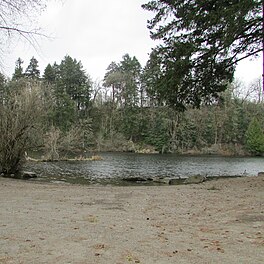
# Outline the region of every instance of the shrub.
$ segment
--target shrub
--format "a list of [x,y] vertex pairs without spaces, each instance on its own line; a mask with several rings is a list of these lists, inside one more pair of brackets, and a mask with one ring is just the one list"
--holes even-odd
[[2,97],[0,99],[0,172],[6,175],[16,174],[20,169],[24,161],[24,155],[26,151],[30,146],[32,142],[31,139],[34,131],[37,127],[37,124],[40,118],[42,106],[40,99],[40,87],[37,83],[31,82],[21,82],[19,86],[17,82],[15,87],[6,87]]

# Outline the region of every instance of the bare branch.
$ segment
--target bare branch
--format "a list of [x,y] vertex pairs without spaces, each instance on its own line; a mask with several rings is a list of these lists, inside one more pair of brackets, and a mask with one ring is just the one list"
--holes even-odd
[[[43,37],[47,38],[47,35],[43,34],[40,28],[36,28],[36,22],[37,18],[36,14],[40,14],[46,7],[45,3],[48,0],[0,0],[0,32],[1,36],[0,47],[1,53],[4,54],[4,47],[10,47],[10,45],[5,45],[5,41],[9,41],[16,36],[20,37],[30,44],[34,49],[38,50],[38,44],[37,37]],[[0,54],[0,59],[2,57]]]

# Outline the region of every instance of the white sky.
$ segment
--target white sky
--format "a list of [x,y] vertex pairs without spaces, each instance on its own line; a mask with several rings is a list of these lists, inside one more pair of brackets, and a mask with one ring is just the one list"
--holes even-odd
[[[60,63],[64,56],[68,55],[81,61],[87,73],[95,80],[103,79],[107,67],[113,61],[119,62],[124,54],[127,53],[131,56],[136,56],[143,67],[147,60],[152,47],[157,44],[150,39],[146,21],[152,17],[152,13],[142,9],[140,5],[149,1],[147,0],[98,0],[94,1],[84,0],[69,0],[57,1],[49,1],[47,9],[38,19],[41,27],[44,29],[44,33],[53,37],[49,39],[43,38],[38,41],[40,47],[35,50],[27,43],[19,42],[10,49],[9,53],[4,56],[4,72],[10,77],[14,71],[15,66],[15,62],[19,56],[24,60],[24,69],[26,68],[31,57],[34,56],[39,62],[41,74],[48,63]],[[236,77],[248,83],[262,75],[262,64],[260,58],[259,60],[242,62],[238,65]]]

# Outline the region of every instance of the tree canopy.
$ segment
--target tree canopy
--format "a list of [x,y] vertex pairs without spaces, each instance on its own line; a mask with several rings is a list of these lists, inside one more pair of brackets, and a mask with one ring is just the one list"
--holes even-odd
[[[0,151],[0,172],[9,173],[16,172],[17,165],[24,161],[24,151],[34,149],[43,151],[45,158],[50,159],[57,159],[62,155],[71,155],[86,150],[93,151],[151,151],[181,153],[191,153],[241,155],[250,152],[254,155],[263,155],[263,126],[264,122],[263,99],[260,94],[258,82],[254,85],[255,89],[249,88],[248,92],[241,94],[240,89],[246,90],[238,83],[230,84],[227,90],[220,95],[225,99],[217,104],[207,105],[201,105],[200,109],[189,109],[183,113],[169,107],[159,94],[163,92],[157,82],[163,74],[160,67],[161,59],[160,54],[156,51],[151,54],[151,59],[143,71],[136,57],[125,54],[120,61],[111,63],[106,71],[103,86],[93,83],[83,67],[81,62],[67,55],[58,63],[49,63],[43,73],[39,74],[36,60],[33,56],[28,65],[22,68],[23,61],[21,57],[17,60],[12,80],[0,74],[0,124],[1,134],[0,143],[2,147]],[[39,89],[35,98],[32,93],[35,86]],[[257,126],[253,121],[255,116],[258,120]],[[34,71],[37,75],[26,75]],[[20,139],[14,141],[14,136]]]
[[23,60],[20,58],[18,58],[16,62],[16,64],[15,71],[12,77],[13,80],[17,80],[23,77],[24,77],[23,69],[22,64],[23,66]]
[[117,103],[120,106],[129,107],[138,105],[139,101],[139,80],[141,72],[141,66],[139,62],[135,56],[131,57],[129,54],[125,54],[122,59],[119,63],[113,62],[108,66],[107,71],[104,78],[104,87],[112,87],[112,99],[113,103]]
[[89,75],[85,71],[81,62],[74,59],[68,55],[66,55],[60,64],[55,63],[52,65],[48,64],[44,71],[44,75],[43,76],[44,82],[50,86],[53,94],[54,105],[53,107],[54,109],[53,114],[52,123],[56,125],[62,129],[67,130],[74,121],[76,117],[74,116],[76,115],[81,118],[87,117],[87,111],[89,110],[91,90],[92,86],[92,81]]
[[[199,108],[201,103],[209,101],[218,97],[219,92],[224,91],[227,87],[228,83],[232,81],[237,62],[245,58],[252,56],[256,56],[263,50],[262,43],[262,1],[258,0],[195,0],[191,1],[179,0],[153,0],[141,6],[145,9],[154,12],[154,18],[148,21],[148,27],[151,32],[151,38],[163,42],[154,49],[155,56],[151,56],[148,65],[155,64],[155,72],[158,64],[159,68],[159,76],[155,81],[155,90],[160,98],[166,101],[170,106],[174,106],[180,110],[184,110],[188,104]],[[150,63],[154,58],[157,63]],[[149,68],[150,72],[154,69]]]
[[34,79],[38,79],[40,76],[40,72],[38,68],[39,66],[38,67],[38,62],[36,58],[32,57],[30,60],[30,62],[26,70],[25,75],[28,78]]

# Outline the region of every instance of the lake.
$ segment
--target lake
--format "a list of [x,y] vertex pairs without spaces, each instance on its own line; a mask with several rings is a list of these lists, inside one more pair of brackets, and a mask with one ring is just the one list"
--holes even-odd
[[95,161],[70,161],[48,162],[28,162],[25,167],[25,170],[35,171],[38,175],[37,181],[54,182],[60,182],[86,184],[91,184],[95,183],[104,184],[120,184],[123,178],[133,177],[150,178],[158,177],[171,178],[186,178],[190,176],[199,174],[204,175],[217,177],[222,176],[254,176],[259,172],[264,170],[264,157],[230,157],[208,156],[189,156],[150,154],[120,153],[99,153],[103,160]]

